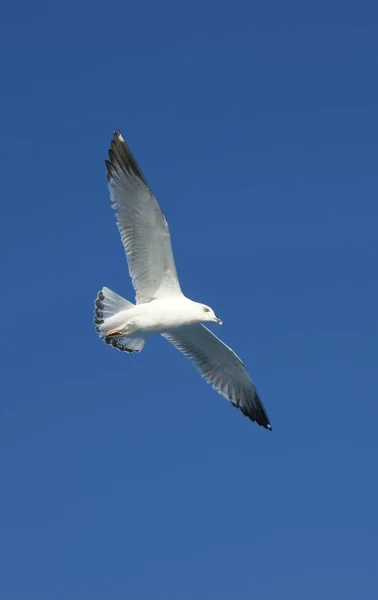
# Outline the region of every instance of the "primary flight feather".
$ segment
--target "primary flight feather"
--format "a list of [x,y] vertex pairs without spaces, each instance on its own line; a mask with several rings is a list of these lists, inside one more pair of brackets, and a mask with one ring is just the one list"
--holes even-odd
[[137,163],[119,131],[113,135],[109,152],[109,158],[106,162],[109,192],[117,218],[117,223],[125,250],[130,274],[136,295],[136,304],[131,303],[105,286],[98,294],[95,303],[95,323],[97,332],[106,343],[124,352],[141,352],[149,334],[159,333],[169,341],[193,363],[203,378],[245,415],[267,429],[272,429],[265,409],[243,363],[233,350],[227,346],[201,323],[208,322],[222,323],[211,308],[201,303],[193,302],[182,293],[177,274],[172,249],[168,223]]

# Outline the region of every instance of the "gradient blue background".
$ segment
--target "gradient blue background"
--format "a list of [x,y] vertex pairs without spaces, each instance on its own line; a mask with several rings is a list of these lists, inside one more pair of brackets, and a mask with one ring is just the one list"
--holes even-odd
[[[1,599],[65,599],[260,600],[377,599],[378,590],[377,375],[378,79],[378,9],[375,2],[246,2],[190,2],[32,3],[25,0],[3,8],[0,29],[1,59],[1,243],[0,564]],[[106,187],[104,160],[113,129],[120,127],[169,219],[182,287],[189,296],[212,305],[224,322],[223,329],[213,328],[245,361],[257,385],[273,425],[272,434],[251,423],[206,385],[187,361],[161,338],[150,339],[141,356],[126,356],[98,341],[92,323],[93,300],[104,284],[133,300],[133,294]]]

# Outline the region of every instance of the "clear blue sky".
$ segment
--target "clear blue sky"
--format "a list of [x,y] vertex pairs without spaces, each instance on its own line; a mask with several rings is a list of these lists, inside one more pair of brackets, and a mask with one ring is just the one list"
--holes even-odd
[[[375,2],[233,2],[78,2],[43,3],[22,1],[3,8],[0,29],[1,59],[1,195],[0,248],[2,291],[0,441],[0,597],[5,600],[148,600],[273,600],[285,598],[292,600],[376,600],[378,592],[377,372],[378,86],[378,9]],[[250,422],[206,385],[187,361],[162,338],[150,339],[141,355],[129,356],[114,351],[98,340],[92,322],[93,300],[104,284],[133,300],[125,259],[109,201],[103,161],[114,128],[121,128],[168,218],[179,275],[186,295],[212,305],[225,324],[213,330],[241,355],[255,381],[273,424],[272,434]]]

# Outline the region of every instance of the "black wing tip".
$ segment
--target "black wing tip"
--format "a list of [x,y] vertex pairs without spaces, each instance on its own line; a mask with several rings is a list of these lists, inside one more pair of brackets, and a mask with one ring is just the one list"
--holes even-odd
[[[256,423],[266,429],[272,432],[272,427],[266,414],[265,410],[260,405],[257,409],[249,410],[242,406],[241,405],[233,404],[234,407],[240,409],[243,415],[251,420],[251,421]],[[259,401],[261,405],[261,401],[259,400]]]
[[125,141],[119,129],[118,129],[113,132],[113,136],[110,142],[110,146],[108,151],[109,159],[105,161],[107,169],[108,182],[113,177],[115,172],[120,177],[133,175],[140,179],[149,190],[149,186],[142,172],[129,147]]
[[107,170],[107,178],[109,182],[115,171],[115,169],[113,165],[110,161],[106,159],[104,162]]
[[272,427],[269,420],[267,413],[263,404],[257,392],[255,392],[256,394],[258,404],[257,409],[256,421],[257,421],[259,425],[270,431],[272,431]]
[[255,422],[260,426],[261,426],[267,430],[270,431],[272,431],[272,427],[269,421],[264,418],[254,415],[245,415],[249,417],[251,421]]

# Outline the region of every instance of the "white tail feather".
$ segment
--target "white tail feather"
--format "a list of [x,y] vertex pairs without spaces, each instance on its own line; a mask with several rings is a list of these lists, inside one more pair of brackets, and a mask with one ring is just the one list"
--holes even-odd
[[[103,287],[99,293],[97,297],[102,305],[102,310],[105,318],[111,317],[118,312],[124,310],[130,309],[134,307],[134,304],[130,302],[107,287]],[[103,296],[100,298],[98,297]]]
[[95,303],[95,314],[94,319],[96,330],[103,341],[121,351],[128,352],[139,352],[143,349],[146,339],[145,337],[137,332],[127,336],[112,336],[108,335],[110,331],[115,325],[117,314],[133,308],[135,305],[105,286],[98,294]]

